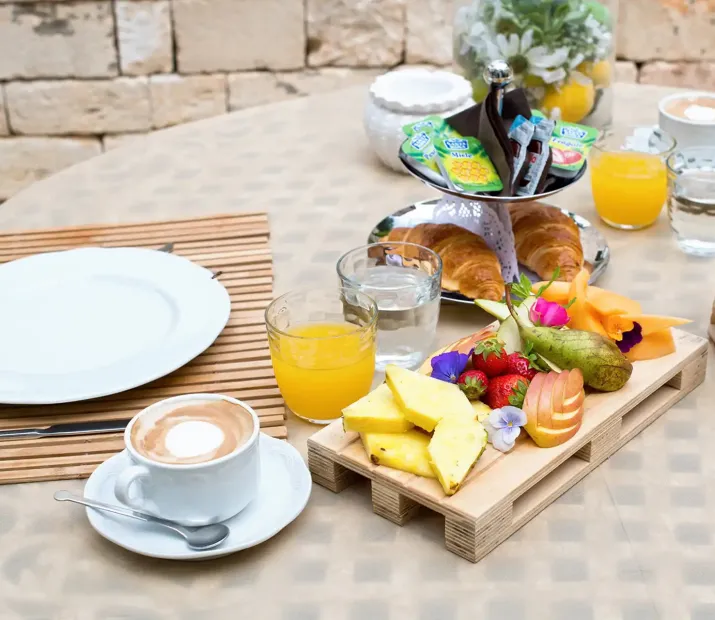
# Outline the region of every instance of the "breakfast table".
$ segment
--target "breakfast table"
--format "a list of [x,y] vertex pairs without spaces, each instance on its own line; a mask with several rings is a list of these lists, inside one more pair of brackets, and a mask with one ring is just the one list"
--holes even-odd
[[[280,534],[257,547],[217,560],[195,563],[154,560],[129,553],[96,535],[81,509],[53,502],[52,493],[63,488],[82,493],[83,480],[0,486],[0,618],[76,620],[182,620],[252,618],[264,620],[465,620],[469,619],[626,620],[715,618],[715,416],[715,359],[711,343],[707,381],[476,565],[445,551],[443,518],[425,511],[402,528],[372,513],[369,486],[365,481],[337,494],[315,485],[306,510]],[[38,182],[0,206],[0,231],[107,223],[124,223],[251,211],[269,212],[276,295],[293,288],[336,283],[335,264],[341,253],[365,243],[369,230],[387,214],[435,194],[414,179],[385,169],[371,154],[361,123],[366,90],[357,88],[247,110],[162,131]],[[692,319],[686,330],[706,337],[715,285],[712,261],[687,256],[678,250],[664,213],[653,227],[639,232],[620,232],[599,223],[586,179],[550,201],[589,219],[606,236],[613,256],[599,284],[642,302],[646,311]],[[656,123],[658,100],[673,91],[667,88],[619,84],[615,90],[616,123]],[[485,325],[490,319],[475,307],[443,304],[437,343],[440,347]],[[289,415],[289,441],[305,455],[307,438],[318,429]]]

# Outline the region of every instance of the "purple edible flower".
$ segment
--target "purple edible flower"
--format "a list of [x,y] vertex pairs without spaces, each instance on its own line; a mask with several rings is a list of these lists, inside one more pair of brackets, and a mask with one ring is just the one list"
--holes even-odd
[[548,301],[541,297],[539,297],[529,310],[529,318],[536,326],[553,327],[561,327],[565,325],[569,322],[570,318],[566,309],[558,303]]
[[632,324],[634,325],[633,329],[627,332],[623,332],[622,336],[622,340],[615,342],[622,353],[626,353],[643,340],[642,327],[639,323],[635,322]]
[[516,440],[520,436],[521,429],[527,422],[527,417],[524,411],[516,407],[511,406],[507,406],[493,410],[484,425],[490,440],[494,448],[502,452],[507,452],[513,448]]
[[451,351],[436,356],[431,360],[432,370],[431,376],[436,379],[451,383],[456,383],[458,378],[464,371],[470,356],[456,351]]

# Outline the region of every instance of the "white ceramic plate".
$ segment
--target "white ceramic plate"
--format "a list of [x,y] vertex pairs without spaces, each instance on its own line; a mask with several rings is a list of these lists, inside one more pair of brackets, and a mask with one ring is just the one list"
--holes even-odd
[[0,404],[46,404],[78,401],[122,392],[157,379],[183,366],[210,346],[225,326],[230,314],[230,297],[221,283],[212,279],[212,273],[186,259],[159,251],[133,248],[85,248],[69,251],[35,255],[0,266]]
[[[312,481],[305,463],[295,448],[288,443],[260,434],[261,478],[258,495],[242,512],[224,522],[232,530],[226,541],[216,548],[204,551],[191,550],[182,538],[161,527],[117,515],[86,509],[87,516],[91,525],[101,536],[130,551],[150,557],[179,560],[202,560],[224,556],[257,545],[274,536],[295,519],[306,506],[311,492]],[[117,503],[114,493],[114,483],[119,472],[130,464],[125,451],[106,461],[98,467],[87,481],[84,492],[85,497],[113,504]]]

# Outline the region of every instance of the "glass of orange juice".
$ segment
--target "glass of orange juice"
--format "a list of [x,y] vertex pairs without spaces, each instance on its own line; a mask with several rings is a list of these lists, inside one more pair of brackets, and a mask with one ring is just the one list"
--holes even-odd
[[313,423],[326,424],[340,417],[342,409],[366,395],[370,390],[375,369],[377,306],[372,298],[358,291],[339,287],[289,292],[273,301],[266,310],[265,316],[272,363],[278,385],[289,409],[298,417]]
[[636,230],[650,226],[657,220],[667,199],[667,174],[665,161],[675,148],[676,140],[657,127],[631,126],[612,131],[602,137],[592,149],[590,164],[593,196],[597,212],[603,221],[610,226],[625,230]]

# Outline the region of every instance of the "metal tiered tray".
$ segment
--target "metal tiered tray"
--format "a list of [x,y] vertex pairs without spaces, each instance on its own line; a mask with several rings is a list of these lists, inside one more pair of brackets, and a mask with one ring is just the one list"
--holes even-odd
[[[610,251],[606,240],[599,230],[590,223],[586,218],[563,209],[561,211],[575,221],[579,229],[583,248],[585,265],[591,272],[590,283],[594,283],[606,269],[610,258]],[[368,243],[382,242],[393,228],[403,227],[410,228],[422,223],[435,221],[435,209],[440,200],[434,199],[419,202],[399,210],[385,218],[377,224],[368,237]],[[448,292],[443,290],[441,296],[443,300],[467,304],[472,304],[473,300],[457,293]],[[535,274],[519,264],[520,271],[526,275],[534,282],[542,280]],[[535,197],[528,197],[533,201]]]

